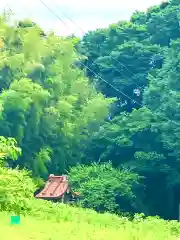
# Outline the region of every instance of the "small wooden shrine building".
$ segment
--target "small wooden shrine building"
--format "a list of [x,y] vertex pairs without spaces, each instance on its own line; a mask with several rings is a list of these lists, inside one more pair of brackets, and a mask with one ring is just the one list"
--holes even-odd
[[79,193],[72,191],[72,190],[69,185],[68,177],[66,175],[60,176],[56,176],[52,174],[50,176],[49,174],[48,180],[46,183],[44,187],[39,193],[34,196],[38,199],[51,200],[55,202],[70,203],[71,203],[77,200],[79,196]]

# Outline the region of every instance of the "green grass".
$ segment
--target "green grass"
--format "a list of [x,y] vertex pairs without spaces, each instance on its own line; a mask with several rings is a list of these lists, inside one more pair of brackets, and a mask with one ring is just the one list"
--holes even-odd
[[109,214],[98,214],[93,211],[77,208],[70,207],[66,205],[58,204],[52,204],[44,201],[34,200],[29,203],[31,207],[27,216],[21,216],[21,225],[10,226],[10,218],[11,214],[6,212],[0,212],[0,240],[11,240],[9,239],[17,240],[63,240],[107,240],[111,239],[134,240],[165,240],[163,239],[172,240],[177,240],[180,235],[180,224],[176,222],[165,221],[161,219],[149,218],[144,220],[140,219],[137,219],[131,222],[124,218],[118,218],[117,216]]

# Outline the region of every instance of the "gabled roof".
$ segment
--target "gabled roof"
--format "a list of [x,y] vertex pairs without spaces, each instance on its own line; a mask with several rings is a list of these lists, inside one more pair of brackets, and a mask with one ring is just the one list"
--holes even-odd
[[47,199],[54,199],[61,198],[65,192],[69,190],[68,183],[68,181],[67,176],[55,176],[51,174],[48,178],[48,180],[43,190],[35,196],[36,198]]

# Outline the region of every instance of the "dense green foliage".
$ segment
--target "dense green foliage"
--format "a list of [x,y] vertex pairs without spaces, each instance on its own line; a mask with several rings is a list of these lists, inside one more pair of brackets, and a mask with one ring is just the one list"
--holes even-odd
[[137,209],[135,196],[139,186],[139,180],[137,174],[131,172],[127,170],[121,169],[114,169],[110,163],[101,165],[93,164],[88,167],[81,165],[71,168],[69,175],[73,189],[77,190],[81,195],[82,200],[80,202],[81,206],[94,209],[99,212],[104,212],[125,213],[129,211],[136,213]]
[[[128,239],[136,238],[141,239],[155,239],[159,240],[168,239],[176,240],[180,233],[180,225],[175,221],[166,221],[161,219],[149,217],[145,219],[143,215],[135,215],[132,221],[129,221],[128,218],[122,217],[120,218],[115,215],[112,215],[108,213],[103,214],[99,214],[93,211],[80,208],[71,207],[67,205],[40,200],[32,199],[33,191],[35,186],[27,171],[15,169],[7,169],[3,167],[0,167],[0,217],[0,231],[1,239],[5,240],[13,238],[16,239],[22,238],[27,240],[32,239],[44,240],[47,239],[60,239],[77,239],[81,238],[92,239],[109,239],[110,237]],[[115,172],[121,178],[122,173],[112,169],[111,165],[108,164],[101,167],[94,165],[87,170],[82,167],[79,167],[81,177],[82,173],[81,169],[85,170],[85,174],[89,176],[88,171],[92,174],[96,170],[101,171],[101,175],[111,170],[116,176]],[[13,227],[8,224],[10,218],[10,214],[21,214],[21,224],[17,227]],[[73,176],[77,176],[77,172],[74,172]],[[77,169],[72,168],[72,173]],[[9,149],[13,152],[13,146]],[[125,191],[124,187],[121,186],[122,190]],[[129,178],[127,174],[125,178]],[[131,175],[133,179],[135,176]],[[18,154],[18,151],[14,151]]]
[[1,108],[0,115],[0,135],[15,138],[22,151],[22,155],[16,163],[9,162],[10,166],[20,165],[33,171],[33,175],[43,177],[47,176],[48,172],[61,173],[65,171],[69,166],[81,161],[81,153],[89,133],[99,125],[104,119],[107,114],[109,104],[111,100],[105,99],[102,94],[96,92],[93,86],[90,85],[83,72],[73,65],[79,58],[73,47],[73,41],[57,37],[52,33],[46,36],[42,36],[42,32],[39,27],[33,24],[30,25],[28,21],[10,27],[2,17],[0,20],[1,43],[0,60],[0,104]]
[[33,180],[30,176],[30,173],[26,170],[10,169],[7,168],[4,163],[9,158],[15,160],[17,160],[18,157],[21,153],[21,149],[16,146],[16,141],[13,139],[7,139],[3,137],[0,137],[0,151],[1,155],[0,156],[1,160],[0,173],[0,211],[12,211],[18,214],[21,212],[26,213],[29,209],[28,201],[33,198],[34,191],[36,190],[36,186]]
[[[33,191],[35,186],[27,171],[7,169],[0,167],[0,204],[1,208],[0,215],[0,229],[1,239],[5,240],[13,238],[17,239],[21,238],[29,240],[33,238],[39,240],[52,239],[68,239],[80,239],[85,237],[87,239],[109,239],[110,237],[128,239],[126,240],[135,238],[142,239],[153,239],[162,240],[169,239],[176,240],[180,234],[180,227],[178,222],[174,221],[166,221],[161,219],[150,217],[146,218],[142,215],[135,215],[132,221],[129,221],[128,218],[124,217],[119,218],[118,216],[107,213],[103,214],[99,214],[94,211],[70,206],[58,203],[52,203],[47,201],[32,199]],[[117,172],[121,179],[122,174],[118,173],[118,171],[112,170],[110,165],[105,165],[101,168],[95,165],[96,166],[89,167],[88,171],[84,169],[86,174],[89,172],[96,172],[91,168],[96,168],[95,170],[102,171],[102,175],[104,170],[106,174],[111,169],[114,174]],[[10,214],[21,214],[21,224],[17,227],[13,227],[8,224],[10,218]],[[83,167],[79,167],[81,177]],[[72,175],[77,177],[77,172]],[[121,185],[122,191],[126,190]],[[72,173],[76,170],[73,168]],[[127,174],[124,178],[128,178]],[[97,186],[93,186],[94,189]]]
[[[178,218],[178,206],[180,202],[180,139],[180,118],[179,114],[180,98],[179,92],[180,68],[180,0],[172,0],[150,8],[146,13],[136,11],[129,22],[120,22],[111,25],[107,28],[89,32],[80,40],[72,36],[65,38],[58,37],[53,33],[45,34],[39,26],[31,21],[25,20],[13,25],[8,23],[8,18],[1,17],[0,22],[0,134],[4,146],[13,146],[13,151],[3,151],[3,144],[1,149],[2,154],[8,154],[6,162],[10,167],[26,168],[32,171],[33,177],[37,178],[41,177],[46,178],[49,173],[59,174],[69,172],[72,186],[82,193],[81,204],[86,207],[93,208],[99,211],[122,212],[130,213],[142,212],[148,215],[159,215],[165,218]],[[17,159],[16,150],[21,153],[20,149],[16,146],[16,142],[23,152]],[[9,143],[7,138],[11,139]]]
[[32,199],[34,196],[33,194],[36,189],[36,187],[33,180],[29,176],[29,175],[26,170],[22,170],[20,171],[17,169],[10,170],[5,168],[0,168],[0,211],[12,211],[19,215],[20,212],[24,212],[28,211],[29,207],[28,202],[27,204],[28,199]]
[[[130,22],[121,22],[111,25],[105,29],[101,29],[87,33],[82,40],[81,45],[80,52],[86,56],[84,63],[100,76],[95,75],[87,68],[87,73],[91,80],[104,95],[117,98],[116,103],[112,105],[108,120],[105,124],[101,125],[100,130],[92,134],[86,149],[86,155],[85,164],[92,161],[101,162],[106,162],[110,160],[115,168],[125,167],[143,177],[144,191],[136,195],[136,198],[139,203],[138,211],[148,214],[157,214],[167,218],[178,218],[178,205],[180,202],[179,141],[180,120],[179,115],[179,105],[180,101],[179,97],[180,61],[180,14],[179,10],[180,0],[174,0],[149,8],[146,13],[140,12],[134,13]],[[102,81],[102,78],[114,86],[117,90]]]
[[[123,110],[130,111],[134,108],[140,107],[134,100],[141,104],[144,89],[148,84],[148,73],[152,73],[152,67],[157,68],[161,67],[161,61],[164,55],[164,49],[170,45],[170,41],[175,39],[180,38],[179,19],[180,21],[179,8],[179,0],[169,3],[163,3],[159,6],[155,6],[149,9],[147,13],[139,12],[134,13],[131,19],[131,22],[118,22],[120,23],[110,25],[108,29],[101,29],[87,33],[82,40],[81,51],[88,58],[83,62],[108,82],[133,99],[134,101],[132,101],[113,89],[99,78],[94,76],[94,75],[91,71],[87,70],[89,77],[92,77],[92,81],[96,83],[99,89],[107,96],[115,96],[119,99],[116,105],[115,113]],[[140,90],[140,95],[138,95],[134,92],[135,88]]]

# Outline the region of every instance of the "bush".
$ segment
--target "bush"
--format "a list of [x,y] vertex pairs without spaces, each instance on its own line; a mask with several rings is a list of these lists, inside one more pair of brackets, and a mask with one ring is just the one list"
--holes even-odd
[[28,204],[28,200],[32,198],[33,198],[33,194],[35,190],[36,186],[33,180],[31,179],[30,174],[28,171],[24,170],[12,169],[5,168],[6,162],[8,159],[17,160],[18,157],[21,153],[21,149],[17,147],[17,143],[15,139],[11,138],[6,138],[2,136],[0,136],[0,210],[3,211],[10,211],[14,212],[18,214],[23,211],[24,213],[29,209]]
[[122,170],[113,168],[111,163],[98,165],[99,164],[93,164],[89,166],[83,166],[81,165],[71,168],[69,172],[70,180],[72,188],[80,193],[82,197],[80,203],[83,207],[95,209],[96,211],[103,212],[107,211],[110,212],[125,212],[132,211],[133,205],[135,201],[134,189],[139,185],[139,179],[138,175],[127,170],[121,169]]
[[3,211],[10,211],[14,212],[18,214],[21,212],[26,213],[24,212],[29,211],[29,200],[33,198],[33,194],[36,188],[36,186],[33,181],[30,177],[28,171],[24,170],[13,169],[9,169],[2,167],[0,167],[0,210]]

